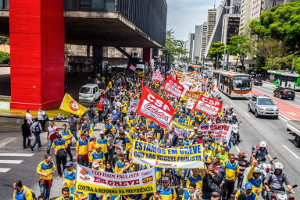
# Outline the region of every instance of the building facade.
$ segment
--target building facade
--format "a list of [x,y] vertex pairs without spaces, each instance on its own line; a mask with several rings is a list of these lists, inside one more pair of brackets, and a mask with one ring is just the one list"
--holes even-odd
[[207,44],[211,36],[216,23],[216,11],[217,13],[216,9],[209,9],[208,11],[207,26],[207,31],[206,44]]

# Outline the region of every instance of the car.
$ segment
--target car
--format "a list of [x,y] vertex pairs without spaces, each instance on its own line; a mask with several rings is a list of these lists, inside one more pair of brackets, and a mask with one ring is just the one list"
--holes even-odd
[[79,92],[79,101],[86,102],[93,102],[100,98],[100,94],[101,94],[97,84],[86,84],[82,86]]
[[266,96],[258,95],[254,95],[249,99],[248,106],[248,111],[250,112],[254,112],[256,118],[257,117],[264,116],[268,116],[276,118],[278,118],[279,114],[279,109],[277,106],[270,97]]
[[262,86],[262,80],[260,78],[256,78],[253,80],[253,84],[257,86]]
[[284,98],[290,99],[294,100],[295,96],[295,91],[293,89],[289,88],[278,87],[273,91],[274,97],[277,97],[281,99]]

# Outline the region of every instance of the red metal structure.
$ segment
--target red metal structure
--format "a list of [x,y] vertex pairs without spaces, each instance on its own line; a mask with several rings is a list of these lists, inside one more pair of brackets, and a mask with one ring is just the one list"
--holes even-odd
[[64,95],[64,45],[65,41],[64,10],[64,1],[60,0],[10,0],[9,19],[9,24],[11,51],[11,109],[31,109],[36,110],[40,107],[47,108],[51,107],[60,103]]

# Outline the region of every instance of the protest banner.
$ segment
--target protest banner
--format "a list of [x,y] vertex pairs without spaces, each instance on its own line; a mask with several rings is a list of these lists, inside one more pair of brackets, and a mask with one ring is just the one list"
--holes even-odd
[[132,111],[136,111],[138,107],[138,102],[134,103],[136,102],[131,101],[130,104],[129,108],[129,112]]
[[203,158],[203,149],[201,144],[171,148],[162,148],[153,144],[141,141],[135,140],[133,143],[133,150],[132,154],[133,162],[138,164],[142,164],[149,165],[155,167],[178,168],[197,168],[204,167]]
[[185,89],[178,81],[172,78],[173,77],[169,75],[166,81],[165,80],[164,88],[166,92],[178,98],[182,98],[181,97]]
[[154,71],[153,73],[152,80],[153,82],[157,82],[155,81],[159,82],[163,82],[165,78],[164,77],[160,72],[158,72]]
[[135,66],[131,64],[129,68],[131,70],[135,72],[136,71],[136,67]]
[[173,107],[169,104],[169,102],[156,94],[146,87],[144,87],[143,90],[138,106],[137,110],[138,114],[150,119],[151,120],[156,122],[162,126],[164,128],[168,128],[169,125],[172,120],[175,111]]
[[[223,139],[227,139],[227,143],[229,143],[230,137],[231,139],[232,125],[228,124],[214,124],[216,125],[204,126],[200,126],[198,130],[200,132],[205,136],[203,137],[208,137],[208,132],[211,131],[213,135],[214,139],[215,137],[216,139],[219,144],[223,142],[222,141]],[[179,138],[185,132],[186,132],[190,134],[194,134],[194,128],[195,126],[183,124],[175,122],[173,122],[172,125],[176,134],[178,134]]]
[[191,98],[197,101],[200,97],[200,96],[204,94],[201,92],[187,91],[186,90],[184,97],[183,96],[182,100],[189,100],[187,99]]
[[151,193],[156,192],[156,185],[155,168],[152,168],[130,173],[123,174],[119,174],[111,173],[95,170],[79,165],[77,165],[76,170],[76,191],[97,194],[116,194],[123,195],[134,194]]
[[200,96],[199,100],[196,103],[193,109],[200,112],[204,113],[209,116],[217,116],[219,111],[222,109],[222,103],[220,101],[213,98],[209,98],[204,96]]

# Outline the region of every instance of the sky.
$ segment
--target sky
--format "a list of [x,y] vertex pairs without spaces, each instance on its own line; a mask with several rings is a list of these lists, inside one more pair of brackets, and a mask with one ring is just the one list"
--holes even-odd
[[[215,0],[167,0],[168,7],[167,20],[167,30],[173,29],[174,31],[175,38],[186,41],[188,38],[189,31],[194,33],[195,29],[195,25],[199,25],[206,21],[207,21],[208,9],[213,8]],[[216,5],[220,4],[221,0],[216,0]]]

